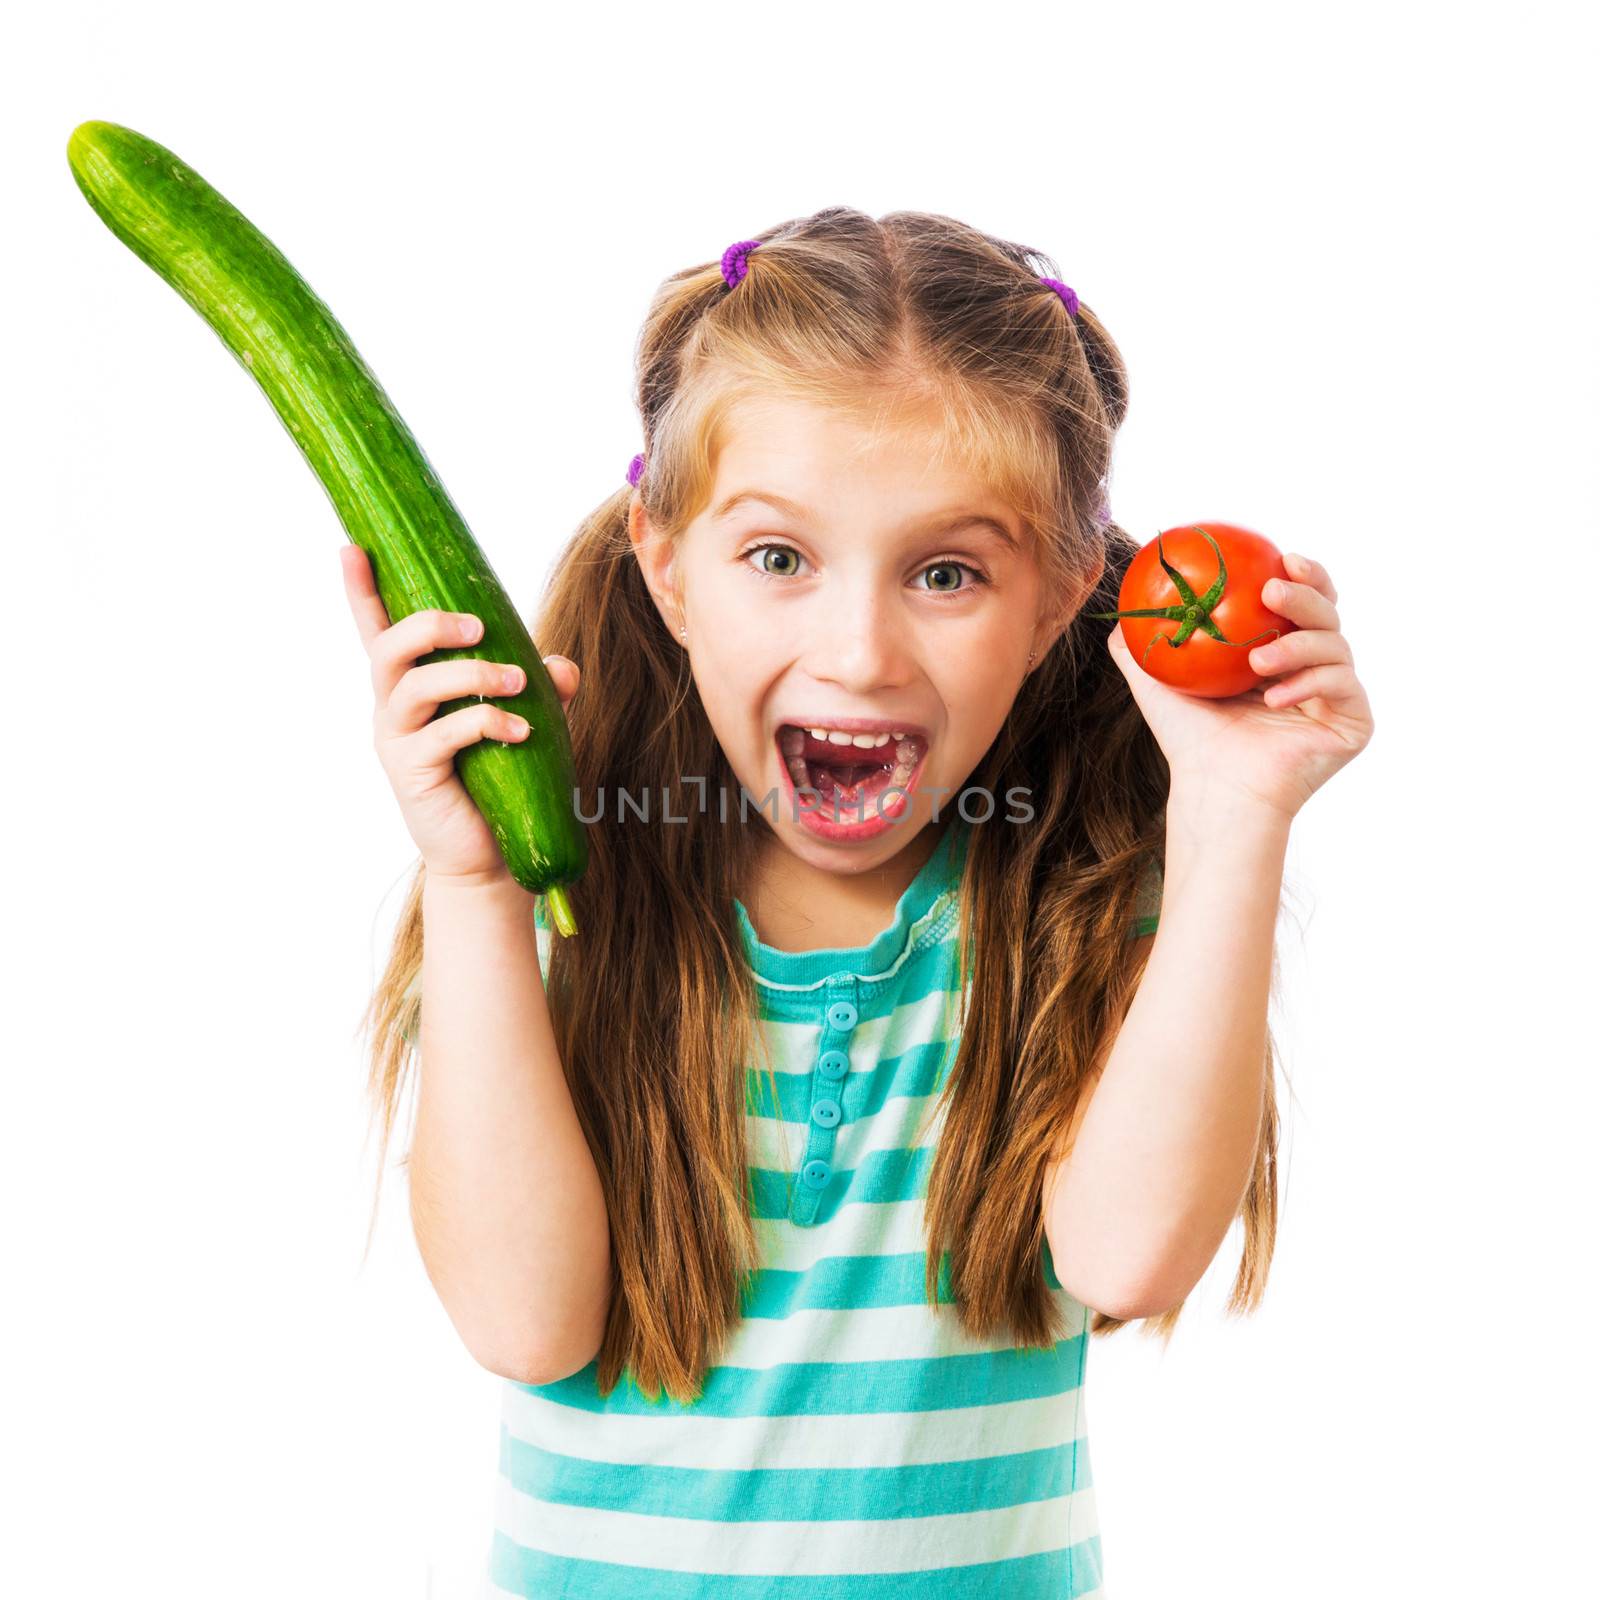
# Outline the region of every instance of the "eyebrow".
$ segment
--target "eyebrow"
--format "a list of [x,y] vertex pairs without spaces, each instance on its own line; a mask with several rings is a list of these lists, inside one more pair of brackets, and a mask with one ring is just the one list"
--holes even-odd
[[[976,529],[988,531],[996,537],[1013,553],[1019,553],[1018,539],[1005,524],[993,517],[979,513],[955,513],[946,518],[935,516],[918,525],[926,531],[948,534]],[[740,506],[750,502],[764,504],[799,521],[810,521],[810,513],[797,503],[773,492],[743,489],[727,497],[716,508],[712,516],[717,520],[724,519]]]

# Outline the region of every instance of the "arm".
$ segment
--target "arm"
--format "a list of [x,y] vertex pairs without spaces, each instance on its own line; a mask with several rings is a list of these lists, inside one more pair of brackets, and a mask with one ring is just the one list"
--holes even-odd
[[1294,630],[1250,650],[1249,661],[1264,683],[1243,697],[1216,699],[1186,694],[1140,670],[1116,625],[1105,641],[1169,766],[1166,870],[1161,918],[1143,975],[1091,1097],[1081,1106],[1076,1145],[1047,1170],[1043,1193],[1046,1231],[1059,1280],[1083,1303],[1123,1318],[1157,1315],[1185,1298],[1215,1254],[1247,1190],[1266,1099],[1266,1024],[1276,912],[1290,822],[1311,795],[1365,747],[1374,731],[1371,709],[1340,626],[1335,585],[1323,564],[1291,551],[1260,591],[1260,603],[1296,624]]
[[511,879],[471,887],[428,878],[423,890],[424,950],[422,972],[421,1079],[410,1167],[412,1228],[432,1283],[470,1353],[487,1369],[525,1383],[551,1382],[584,1366],[601,1344],[611,1286],[609,1222],[599,1178],[574,1108],[557,1050],[540,973],[533,898]]
[[1047,1169],[1043,1192],[1046,1233],[1059,1280],[1082,1303],[1122,1319],[1153,1316],[1181,1302],[1201,1277],[1224,1239],[1249,1183],[1264,1105],[1267,1011],[1274,929],[1290,821],[1283,814],[1241,801],[1215,802],[1175,785],[1167,807],[1166,863],[1159,928],[1149,940],[1148,964],[1097,1082],[1075,1107],[1066,1154]]

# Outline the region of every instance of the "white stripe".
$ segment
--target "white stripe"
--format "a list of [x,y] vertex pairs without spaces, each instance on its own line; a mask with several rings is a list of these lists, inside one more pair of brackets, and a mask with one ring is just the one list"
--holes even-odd
[[746,1135],[746,1162],[751,1167],[782,1172],[794,1172],[801,1164],[801,1157],[809,1142],[809,1124],[747,1114],[745,1121]]
[[633,1566],[654,1566],[678,1573],[724,1573],[742,1577],[778,1573],[820,1577],[830,1573],[900,1573],[1043,1554],[1080,1542],[1099,1530],[1091,1490],[1021,1504],[936,1517],[887,1517],[849,1522],[705,1522],[688,1517],[658,1517],[578,1506],[551,1506],[516,1491],[503,1476],[495,1487],[498,1527],[518,1544],[553,1555]]
[[927,1244],[924,1231],[925,1197],[915,1196],[901,1201],[860,1203],[841,1212],[825,1227],[801,1227],[786,1217],[751,1219],[762,1267],[794,1272],[807,1272],[820,1260],[839,1255],[881,1255],[923,1253]]
[[877,1114],[867,1119],[851,1120],[847,1118],[837,1125],[832,1165],[848,1169],[862,1168],[874,1155],[901,1150],[927,1149],[935,1143],[948,1113],[948,1098],[942,1090],[919,1096],[905,1096],[888,1100]]
[[796,1273],[810,1272],[819,1262],[835,1257],[878,1256],[926,1253],[925,1196],[918,1195],[899,1201],[858,1202],[841,1209],[825,1226],[800,1226],[786,1217],[756,1218],[751,1220],[761,1268]]
[[503,1380],[500,1418],[513,1437],[557,1454],[623,1465],[657,1465],[713,1471],[754,1468],[811,1469],[920,1465],[1051,1448],[1085,1435],[1087,1408],[1079,1391],[983,1406],[894,1413],[734,1417],[597,1413],[566,1406]]
[[731,1523],[548,1504],[520,1493],[501,1475],[496,1488],[497,1526],[518,1544],[554,1555],[692,1573],[809,1575],[886,1573],[965,1565],[1056,1551],[1099,1531],[1092,1491],[1085,1489],[1069,1495],[990,1510],[938,1516],[863,1520]]
[[[716,1359],[716,1365],[760,1370],[805,1361],[851,1362],[923,1359],[1003,1351],[1015,1347],[1011,1330],[1003,1327],[987,1338],[974,1337],[963,1329],[953,1305],[941,1304],[936,1313],[924,1299],[908,1305],[798,1309],[781,1318],[743,1318]],[[1063,1290],[1046,1291],[1061,1309],[1061,1338],[1073,1337],[1080,1328],[1084,1310]]]
[[[865,1119],[851,1119],[847,1112],[835,1128],[830,1164],[837,1169],[858,1169],[875,1155],[901,1150],[926,1148],[935,1142],[947,1114],[948,1100],[941,1091],[923,1095],[890,1097],[878,1112]],[[747,1164],[752,1167],[792,1172],[801,1165],[810,1137],[812,1123],[747,1114]]]

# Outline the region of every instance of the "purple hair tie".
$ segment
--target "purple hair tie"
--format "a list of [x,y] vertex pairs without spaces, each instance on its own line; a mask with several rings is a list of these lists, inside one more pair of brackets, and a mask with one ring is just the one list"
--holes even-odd
[[1061,281],[1051,277],[1040,276],[1039,281],[1056,293],[1062,300],[1070,316],[1077,317],[1079,305],[1078,296],[1072,288]]
[[730,289],[736,288],[746,275],[748,254],[760,246],[761,240],[743,240],[730,245],[723,253],[721,260],[722,274]]
[[[750,252],[760,247],[761,240],[743,240],[730,245],[723,253],[721,259],[721,272],[730,289],[737,287],[747,273],[747,258]],[[633,457],[628,470],[627,479],[630,486],[636,486],[644,470],[645,458],[642,452]]]

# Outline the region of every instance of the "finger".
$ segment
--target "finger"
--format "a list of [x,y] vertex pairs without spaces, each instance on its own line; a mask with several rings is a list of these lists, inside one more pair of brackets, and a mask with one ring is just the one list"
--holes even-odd
[[365,550],[350,540],[338,550],[345,590],[363,645],[368,645],[382,630],[390,625],[390,620],[377,590],[369,559]]
[[431,720],[445,701],[472,696],[488,699],[515,695],[525,687],[525,674],[517,664],[496,662],[470,656],[415,666],[403,674],[382,713],[392,734],[411,734]]
[[1255,647],[1249,652],[1248,661],[1253,670],[1264,675],[1280,673],[1296,669],[1331,663],[1353,664],[1353,654],[1345,636],[1335,630],[1301,629]]
[[579,667],[567,657],[557,654],[552,654],[541,657],[564,707],[572,699],[577,690],[581,674]]
[[481,640],[483,631],[481,619],[472,614],[426,608],[410,613],[382,632],[368,647],[372,665],[371,676],[377,704],[387,704],[402,677],[425,655],[435,651],[467,649]]
[[1335,630],[1339,628],[1339,617],[1334,603],[1318,589],[1307,583],[1273,578],[1263,585],[1260,597],[1265,606],[1304,628]]
[[1309,584],[1321,593],[1332,603],[1337,604],[1337,592],[1325,567],[1314,560],[1296,552],[1289,552],[1284,555],[1285,568],[1291,579]]
[[1270,708],[1279,709],[1319,696],[1333,703],[1352,700],[1362,692],[1352,665],[1340,662],[1309,667],[1266,686],[1262,702]]
[[441,768],[451,761],[457,752],[478,741],[487,739],[507,743],[519,743],[529,735],[529,724],[519,716],[489,701],[457,709],[442,717],[435,718],[405,738],[397,747],[417,770]]

